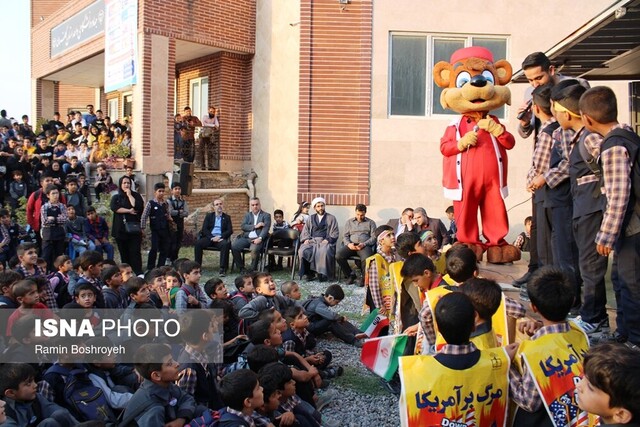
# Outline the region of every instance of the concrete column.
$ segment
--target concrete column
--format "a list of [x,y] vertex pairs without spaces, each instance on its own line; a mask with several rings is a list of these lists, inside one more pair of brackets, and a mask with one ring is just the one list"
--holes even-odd
[[[173,130],[171,126],[172,112],[168,106],[173,106],[173,80],[175,73],[175,56],[170,50],[170,45],[175,42],[164,36],[145,34],[141,32],[139,36],[139,45],[138,83],[133,86],[133,149],[136,160],[136,168],[149,175],[159,175],[172,170],[173,166],[173,152],[169,148],[173,140]],[[147,187],[158,181],[154,179],[147,179]]]

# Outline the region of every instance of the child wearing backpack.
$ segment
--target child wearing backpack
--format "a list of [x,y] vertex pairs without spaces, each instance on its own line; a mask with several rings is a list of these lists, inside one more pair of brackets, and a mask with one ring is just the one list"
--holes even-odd
[[221,350],[211,343],[214,333],[213,318],[209,310],[188,310],[180,319],[181,338],[185,341],[184,348],[177,359],[180,364],[180,378],[177,383],[183,392],[190,394],[195,398],[197,404],[206,406],[214,410],[222,408],[223,404],[218,391],[217,380],[217,365],[208,361],[213,361],[217,354],[217,350]]
[[[221,278],[214,277],[205,282],[204,287],[205,295],[209,297],[212,301],[221,300],[225,301],[229,299],[229,295],[227,291],[226,286]],[[208,308],[211,308],[211,302],[208,306]]]
[[640,265],[637,261],[640,257],[640,163],[640,137],[627,125],[619,123],[617,119],[617,101],[614,93],[609,87],[599,86],[587,90],[580,98],[579,107],[582,114],[582,121],[587,129],[604,137],[600,153],[600,163],[604,179],[604,186],[607,202],[601,226],[595,238],[597,252],[601,255],[607,257],[614,251],[612,277],[616,297],[617,315],[616,321],[618,340],[627,342],[627,346],[637,349],[640,345],[640,301],[637,297],[640,292],[640,283],[637,279],[640,275]]
[[21,274],[11,270],[7,270],[0,273],[0,309],[14,309],[19,307],[19,304],[14,297],[12,289],[14,284],[21,280]]
[[59,255],[54,262],[54,267],[57,271],[51,274],[48,279],[51,287],[56,295],[56,300],[59,307],[66,305],[69,301],[63,301],[63,298],[60,298],[60,293],[63,288],[68,288],[70,278],[68,274],[73,268],[73,264],[68,255]]
[[122,274],[119,267],[115,266],[107,266],[102,270],[101,275],[102,282],[106,285],[101,291],[105,302],[105,308],[110,309],[125,309],[127,306],[127,294],[123,287]]
[[[55,403],[68,409],[74,417],[81,421],[98,420],[106,422],[115,422],[116,418],[102,390],[91,382],[87,369],[80,365],[75,363],[74,355],[66,354],[59,354],[59,361],[53,364],[43,375],[43,381],[47,384],[40,384],[41,389],[50,390],[50,395],[46,397]],[[60,342],[68,346],[69,338],[62,338]],[[79,346],[84,343],[76,342]],[[92,396],[91,400],[86,396]]]
[[22,363],[4,364],[0,367],[0,393],[6,405],[3,409],[7,420],[1,425],[8,426],[47,426],[74,427],[79,422],[70,414],[68,410],[44,398],[41,394],[37,393],[37,385],[34,379],[36,374],[35,370],[31,365]]
[[[171,355],[171,348],[165,345],[152,343],[141,346],[135,356],[135,366],[137,371],[144,379],[143,383],[133,396],[126,407],[119,425],[123,427],[136,426],[148,426],[183,425],[192,419],[197,413],[195,400],[192,395],[184,392],[174,383],[178,379],[179,371],[179,363],[175,361]],[[163,363],[157,363],[160,359]]]
[[252,278],[250,274],[245,274],[235,278],[234,283],[237,290],[236,292],[232,294],[230,299],[234,306],[237,313],[253,298],[254,288]]
[[184,279],[184,283],[176,294],[176,300],[175,309],[177,314],[181,315],[189,308],[204,308],[207,304],[207,300],[204,294],[200,288],[199,283],[202,274],[201,272],[201,265],[193,261],[184,261],[180,267],[180,272]]

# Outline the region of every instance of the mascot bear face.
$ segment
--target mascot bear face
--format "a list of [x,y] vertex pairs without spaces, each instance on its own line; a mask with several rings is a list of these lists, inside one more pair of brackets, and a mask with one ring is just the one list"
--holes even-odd
[[512,74],[512,67],[505,59],[494,62],[492,53],[486,48],[474,46],[460,49],[453,53],[450,62],[440,61],[434,67],[433,73],[435,83],[440,87],[444,88],[441,95],[440,101],[443,108],[452,110],[462,114],[483,117],[490,111],[506,104],[510,105],[511,92],[505,85],[510,81]]

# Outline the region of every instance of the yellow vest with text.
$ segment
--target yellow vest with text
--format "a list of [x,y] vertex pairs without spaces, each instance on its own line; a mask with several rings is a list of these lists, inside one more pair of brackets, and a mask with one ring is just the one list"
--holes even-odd
[[369,267],[371,262],[375,262],[378,270],[378,279],[381,297],[383,301],[384,307],[388,312],[388,317],[391,323],[394,319],[394,310],[391,309],[394,307],[394,297],[395,291],[391,282],[389,264],[382,255],[376,253],[366,259],[365,268],[365,286],[369,287]]
[[446,367],[436,360],[434,356],[408,356],[400,358],[400,367],[399,371],[402,384],[402,393],[399,401],[401,422],[403,427],[460,426],[505,426],[507,419],[508,397],[508,374],[510,363],[508,355],[503,348],[481,351],[479,361],[467,370],[457,370]]
[[589,418],[586,412],[580,410],[576,401],[575,386],[583,374],[583,359],[589,348],[589,343],[586,334],[573,323],[569,322],[571,328],[568,332],[547,334],[535,339],[521,342],[515,357],[514,361],[520,372],[523,373],[523,364],[526,364],[529,374],[534,378],[536,386],[546,410],[555,426],[567,426],[586,427],[595,423],[594,417]]

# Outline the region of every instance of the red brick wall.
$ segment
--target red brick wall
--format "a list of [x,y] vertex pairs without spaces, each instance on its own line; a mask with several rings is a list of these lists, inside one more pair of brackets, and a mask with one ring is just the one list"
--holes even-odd
[[154,0],[139,0],[140,17],[139,24],[148,32],[182,40],[219,47],[225,50],[254,54],[255,44],[255,17],[256,9],[255,0],[200,0],[196,1],[190,0],[159,1]]
[[[58,83],[58,94],[56,102],[58,109],[62,116],[61,122],[62,121],[66,123],[66,115],[69,110],[79,108],[85,110],[86,105],[91,104],[95,104],[95,89],[90,87],[66,85],[67,84]],[[45,111],[43,113],[46,117],[53,118],[53,111],[49,112]]]
[[[221,198],[224,203],[224,212],[230,215],[234,232],[236,234],[241,231],[240,225],[244,216],[248,211],[249,199],[246,194],[238,193],[239,194],[232,193],[234,194],[219,195],[211,194],[197,195],[193,195],[185,197],[191,213],[195,212],[196,208],[203,208],[217,198]],[[198,231],[201,227],[205,216],[208,211],[204,209],[201,209],[197,219],[198,223]]]
[[66,4],[69,0],[31,0],[31,25],[32,27],[36,25],[41,22],[40,16],[46,20],[51,14]]
[[250,129],[251,99],[251,78],[252,68],[251,55],[243,55],[225,52],[221,52],[176,65],[178,73],[177,103],[178,113],[182,113],[184,107],[190,105],[189,94],[189,81],[196,78],[209,77],[209,104],[220,107],[220,141],[221,159],[232,160],[249,160],[251,155],[251,133]]
[[324,196],[328,204],[339,205],[353,205],[357,203],[369,204],[370,109],[371,93],[372,23],[372,0],[362,0],[343,6],[335,0],[301,0],[300,76],[298,172],[298,201],[309,200],[318,195]]

